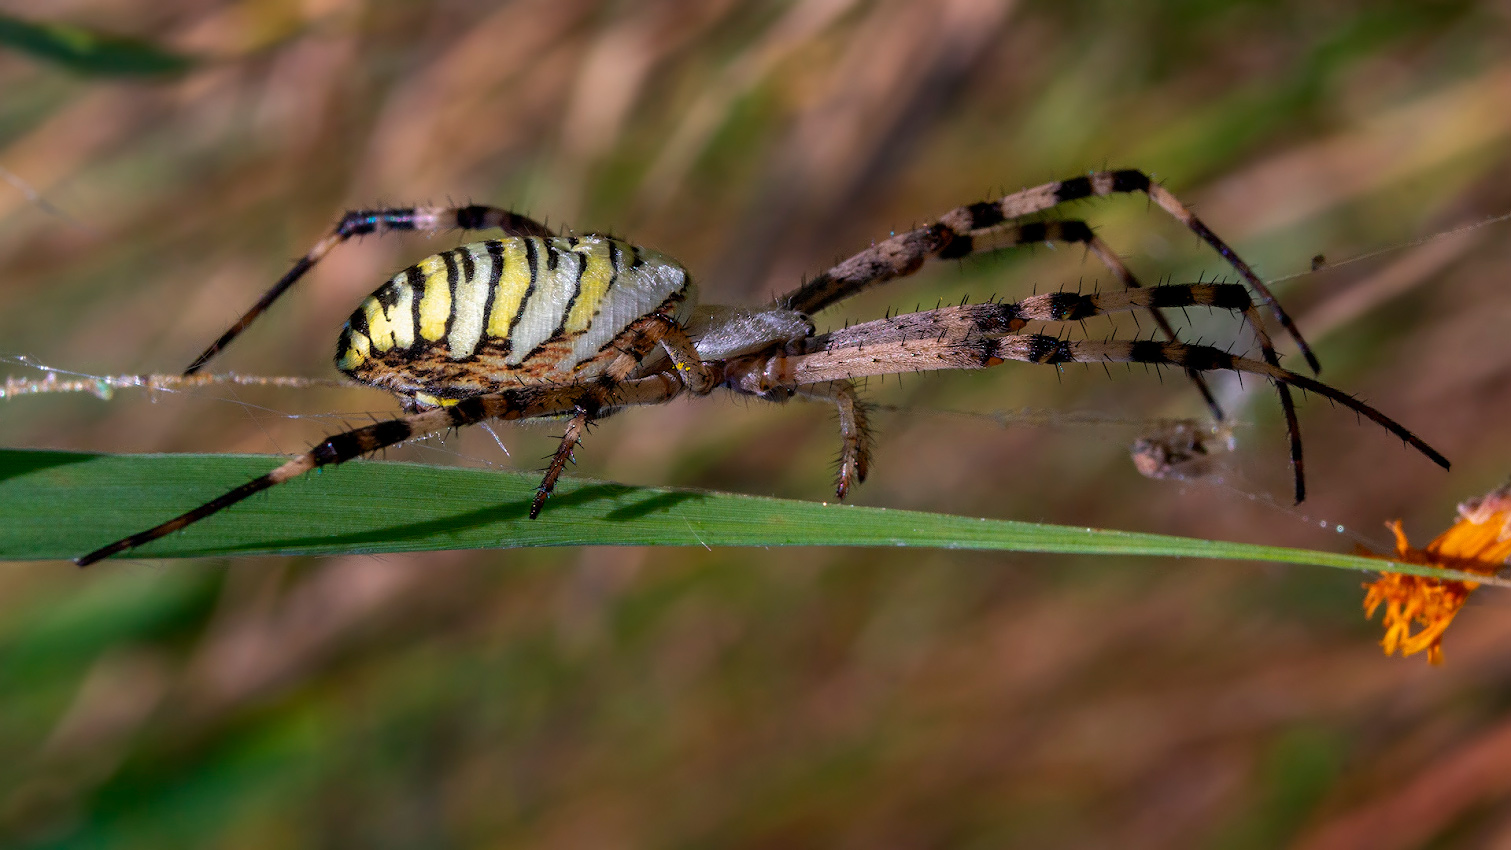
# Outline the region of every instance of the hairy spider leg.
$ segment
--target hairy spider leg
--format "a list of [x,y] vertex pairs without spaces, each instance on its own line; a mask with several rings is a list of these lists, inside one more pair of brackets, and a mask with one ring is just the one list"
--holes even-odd
[[837,380],[832,382],[796,387],[792,394],[806,399],[833,403],[837,409],[841,434],[841,450],[836,478],[836,496],[842,502],[853,487],[865,481],[869,471],[872,445],[868,417],[868,406],[861,401],[854,384],[847,380]]
[[[1033,296],[1016,303],[986,304],[957,308],[911,314],[892,319],[893,327],[870,329],[871,322],[808,340],[808,350],[839,348],[854,344],[880,341],[867,339],[879,334],[889,342],[904,339],[928,339],[963,329],[976,333],[1015,333],[1030,321],[1078,321],[1100,315],[1137,309],[1151,310],[1203,306],[1239,312],[1256,331],[1262,344],[1270,342],[1247,290],[1240,284],[1186,284],[1088,294],[1055,293]],[[1302,502],[1306,494],[1304,452],[1290,384],[1275,382],[1286,423],[1296,502]],[[1272,351],[1262,346],[1267,364],[1280,368],[1271,358]]]
[[578,407],[568,422],[559,446],[552,456],[541,483],[537,488],[529,513],[532,520],[537,518],[554,488],[560,475],[569,461],[575,463],[573,452],[576,446],[580,444],[582,437],[591,421],[591,414],[588,410]]
[[[796,391],[806,385],[907,371],[989,368],[1010,360],[1050,364],[1077,362],[1122,362],[1172,366],[1200,371],[1229,371],[1261,375],[1279,386],[1293,386],[1335,401],[1378,424],[1446,470],[1449,461],[1419,437],[1378,410],[1333,387],[1266,362],[1240,357],[1210,346],[1158,341],[1071,341],[1043,335],[1016,333],[1030,320],[1056,321],[1118,310],[1203,305],[1252,310],[1247,292],[1238,284],[1193,284],[1165,286],[1096,295],[1052,294],[1032,297],[1016,304],[984,304],[945,308],[865,323],[808,340],[805,353],[776,355],[763,364],[760,378],[767,387],[787,387]],[[726,380],[737,384],[742,376],[732,372]],[[1292,443],[1299,442],[1299,430],[1292,432]],[[1299,478],[1305,471],[1296,465],[1294,472]]]
[[[1280,368],[1271,338],[1247,290],[1240,284],[1189,284],[1153,288],[1162,292],[1147,297],[1153,306],[1144,308],[1157,317],[1161,309],[1191,306],[1206,306],[1240,313],[1255,335],[1264,361],[1273,367]],[[1146,296],[1134,296],[1132,301],[1123,301],[1117,291],[1103,294],[1082,295],[1067,293],[1056,293],[1028,298],[1016,304],[1026,319],[1048,321],[1076,321],[1107,313],[1134,309],[1143,304],[1138,300]],[[1275,385],[1286,424],[1290,462],[1293,472],[1295,502],[1299,504],[1306,499],[1305,459],[1294,399],[1289,385],[1278,381]],[[1199,376],[1199,370],[1186,369],[1188,376]],[[1135,284],[1122,292],[1141,291]],[[1180,342],[1173,334],[1167,334],[1171,342]],[[1183,286],[1187,288],[1187,295],[1181,292]],[[1203,381],[1199,386],[1206,393]]]
[[184,375],[193,375],[238,336],[297,281],[336,246],[355,236],[401,231],[434,232],[447,229],[477,230],[497,228],[509,235],[549,237],[556,235],[543,224],[525,216],[492,206],[469,205],[457,207],[413,207],[347,211],[329,234],[318,242],[224,333],[197,357],[185,370]]
[[[1150,182],[1141,171],[1106,172],[1026,190],[993,202],[984,202],[954,209],[931,226],[899,234],[846,260],[777,302],[802,312],[816,310],[857,293],[870,286],[914,273],[929,257],[945,259],[1045,240],[1081,243],[1121,279],[1127,289],[1143,288],[1121,259],[1081,221],[1015,223],[1022,217],[1089,194],[1104,195],[1116,191],[1143,191],[1211,244],[1271,302],[1316,371],[1315,359],[1276,302],[1245,263],[1161,187]],[[1298,504],[1305,499],[1304,459],[1294,401],[1288,384],[1276,384],[1289,437],[1291,465],[1297,470],[1294,498]],[[1239,308],[1252,329],[1264,361],[1279,368],[1279,360],[1272,341],[1257,310]],[[1219,421],[1225,418],[1216,400],[1197,370],[1185,370]],[[1148,308],[1169,341],[1180,341],[1158,307]]]
[[675,374],[659,373],[622,382],[608,379],[576,384],[527,386],[468,398],[451,404],[376,423],[334,435],[303,454],[209,502],[150,529],[118,540],[75,560],[78,565],[85,566],[182,529],[256,494],[321,467],[339,464],[415,438],[492,419],[513,420],[596,410],[602,414],[621,407],[660,404],[684,392],[685,385]]
[[[954,257],[956,251],[966,250],[967,254],[984,253],[1043,242],[1061,242],[1081,245],[1110,271],[1126,289],[1136,289],[1144,287],[1117,253],[1104,241],[1097,236],[1086,222],[1079,220],[1049,220],[1015,224],[1006,224],[969,231],[966,235],[970,239],[956,239],[938,255],[942,258]],[[1201,395],[1215,419],[1222,421],[1227,417],[1201,373],[1188,370],[1186,374]],[[1181,340],[1160,308],[1147,310],[1165,337],[1171,341]]]
[[872,286],[915,273],[926,258],[962,257],[974,252],[973,244],[977,234],[1012,225],[1027,216],[1087,197],[1143,192],[1158,206],[1193,232],[1234,268],[1295,341],[1313,372],[1320,372],[1320,364],[1294,324],[1265,284],[1239,256],[1173,195],[1141,171],[1131,169],[1096,173],[1025,189],[993,201],[980,202],[952,209],[931,225],[895,235],[855,255],[775,300],[778,306],[811,314]]

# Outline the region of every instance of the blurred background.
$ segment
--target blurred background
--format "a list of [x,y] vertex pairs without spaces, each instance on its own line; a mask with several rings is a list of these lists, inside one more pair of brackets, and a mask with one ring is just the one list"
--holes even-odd
[[[1456,503],[1502,483],[1511,465],[1504,429],[1511,411],[1511,286],[1511,69],[1511,2],[905,0],[680,1],[53,0],[0,0],[1,13],[135,39],[151,61],[104,68],[21,50],[0,50],[0,353],[94,375],[179,371],[350,207],[454,201],[500,204],[578,231],[609,230],[682,259],[712,303],[755,304],[892,232],[923,224],[953,206],[1109,166],[1151,171],[1271,281],[1324,362],[1324,380],[1377,404],[1455,461],[1447,475],[1375,428],[1313,397],[1301,405],[1312,497],[1293,510],[1279,406],[1262,382],[1216,381],[1235,417],[1234,448],[1193,481],[1142,479],[1127,454],[1155,417],[1202,416],[1201,401],[1178,373],[1027,366],[870,382],[880,440],[861,504],[1343,550],[1363,540],[1387,548],[1382,521],[1401,516],[1419,544],[1448,526]],[[1448,633],[1445,666],[1382,657],[1360,609],[1360,575],[1291,567],[915,551],[590,548],[305,559],[9,565],[0,575],[0,840],[6,847],[1416,847],[1511,847],[1511,607],[1485,590]],[[0,402],[4,445],[118,451],[291,452],[394,401],[368,389],[218,388],[179,393],[35,396]],[[578,452],[581,476],[820,500],[829,497],[837,434],[829,409],[712,398],[614,416]],[[339,249],[217,362],[218,370],[331,378],[335,333],[357,302],[400,266],[464,240],[451,234],[368,239]],[[1106,272],[1078,249],[1040,247],[930,268],[818,317],[821,327],[947,301],[1111,285]],[[1147,282],[1232,275],[1185,230],[1136,196],[1073,205]],[[507,456],[481,428],[389,452],[396,459],[535,469],[554,444],[551,428],[498,428]],[[1184,334],[1247,351],[1253,339],[1229,318],[1193,314]],[[1093,338],[1142,332],[1127,320],[1071,329]]]

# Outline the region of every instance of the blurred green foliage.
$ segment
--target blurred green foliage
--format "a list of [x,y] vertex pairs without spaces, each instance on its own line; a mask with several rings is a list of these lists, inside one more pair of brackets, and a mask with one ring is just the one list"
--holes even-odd
[[32,22],[0,13],[0,45],[53,63],[78,73],[99,76],[160,76],[181,74],[189,70],[193,63],[189,58],[160,48],[146,42],[112,36],[69,24]]

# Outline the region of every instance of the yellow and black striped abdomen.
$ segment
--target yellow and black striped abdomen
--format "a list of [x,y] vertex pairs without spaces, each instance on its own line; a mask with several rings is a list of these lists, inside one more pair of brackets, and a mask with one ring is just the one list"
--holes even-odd
[[678,263],[656,252],[602,235],[577,237],[517,237],[473,243],[426,258],[395,276],[362,302],[343,328],[336,355],[337,367],[356,380],[399,392],[455,398],[528,382],[561,382],[599,376],[618,353],[615,341],[641,319],[655,313],[682,323],[695,301],[690,277]]

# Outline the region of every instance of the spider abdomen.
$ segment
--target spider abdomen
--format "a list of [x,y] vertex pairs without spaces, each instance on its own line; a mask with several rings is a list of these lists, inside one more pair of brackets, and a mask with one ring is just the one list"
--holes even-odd
[[[455,398],[528,382],[559,382],[597,377],[622,353],[643,354],[648,345],[638,344],[637,322],[659,316],[681,323],[694,305],[693,287],[684,267],[662,254],[603,235],[576,237],[514,237],[473,243],[426,258],[397,274],[360,304],[344,327],[337,347],[336,366],[356,380],[399,392]],[[637,341],[616,345],[625,335],[634,333]]]

